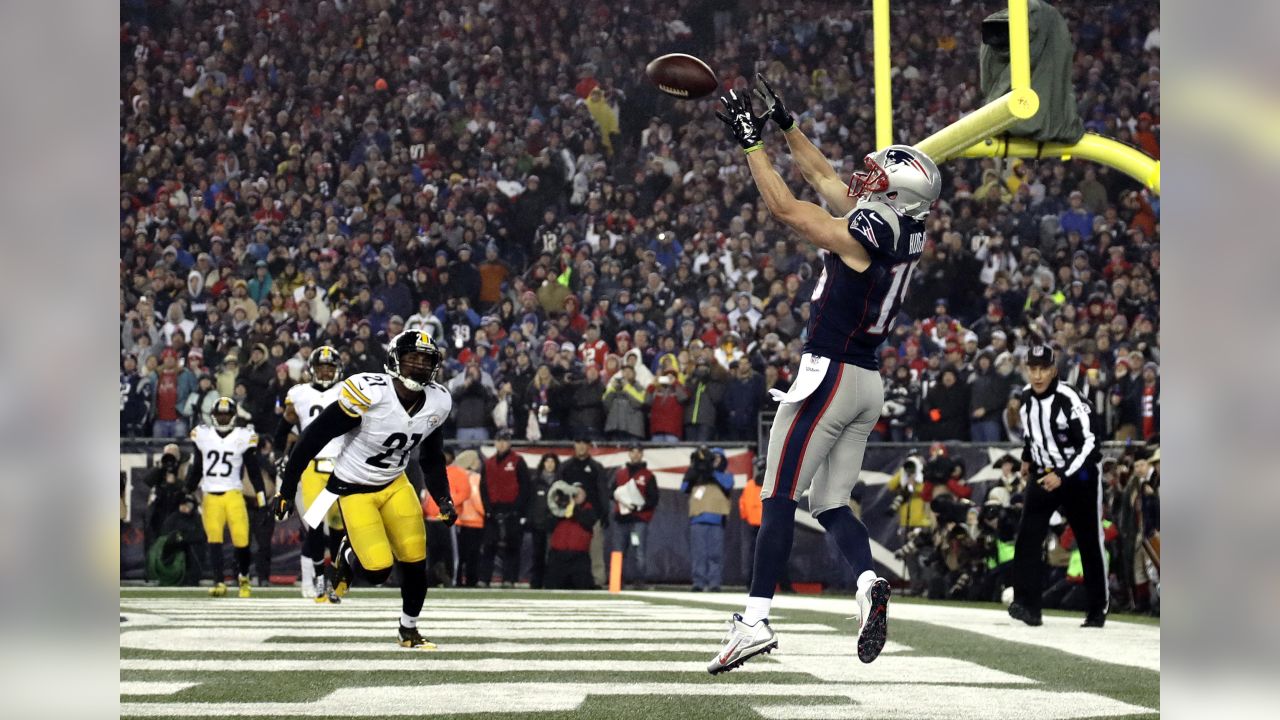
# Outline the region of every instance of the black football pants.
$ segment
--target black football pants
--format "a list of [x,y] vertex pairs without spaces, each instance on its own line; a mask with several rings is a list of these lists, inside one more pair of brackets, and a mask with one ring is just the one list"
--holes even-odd
[[1056,490],[1049,492],[1032,479],[1026,493],[1025,504],[1017,537],[1013,562],[1013,581],[1016,602],[1034,611],[1040,611],[1044,582],[1043,546],[1052,514],[1060,509],[1074,533],[1082,561],[1089,614],[1106,613],[1108,603],[1107,568],[1101,534],[1101,485],[1098,469],[1087,466],[1074,475],[1066,477]]

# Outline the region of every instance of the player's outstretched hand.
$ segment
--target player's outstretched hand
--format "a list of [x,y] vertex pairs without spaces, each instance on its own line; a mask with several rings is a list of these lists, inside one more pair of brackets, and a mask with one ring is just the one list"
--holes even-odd
[[750,96],[738,97],[735,91],[731,90],[728,96],[723,96],[719,99],[724,106],[726,112],[716,111],[717,118],[726,125],[730,133],[742,148],[749,151],[761,145],[761,133],[767,121],[767,116],[755,116],[752,106]]
[[757,73],[756,77],[758,84],[754,92],[766,108],[765,117],[772,119],[784,133],[792,129],[795,124],[794,116],[786,107],[782,99],[772,88],[762,74]]
[[277,521],[282,522],[288,519],[293,509],[293,501],[278,493],[270,500],[270,507],[273,515]]

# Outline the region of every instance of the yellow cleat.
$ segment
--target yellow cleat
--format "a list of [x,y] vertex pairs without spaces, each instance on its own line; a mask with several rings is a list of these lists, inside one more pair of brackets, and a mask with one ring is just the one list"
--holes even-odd
[[251,587],[249,578],[245,576],[240,576],[238,580],[239,584],[239,591],[238,596],[241,598],[247,598],[251,597]]
[[346,596],[349,591],[349,583],[345,580],[340,580],[334,588],[332,592],[332,597],[340,599]]
[[208,590],[209,597],[224,597],[227,592],[227,587],[225,583],[221,582],[218,582]]

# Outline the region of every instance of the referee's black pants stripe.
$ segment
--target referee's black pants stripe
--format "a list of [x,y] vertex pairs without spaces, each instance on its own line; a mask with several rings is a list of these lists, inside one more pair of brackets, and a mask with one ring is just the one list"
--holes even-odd
[[1073,530],[1081,556],[1090,613],[1106,611],[1108,602],[1106,567],[1101,542],[1101,523],[1097,471],[1093,468],[1087,468],[1064,479],[1062,485],[1051,493],[1033,481],[1028,487],[1021,523],[1016,541],[1013,565],[1015,601],[1033,610],[1040,610],[1045,568],[1042,551],[1051,516],[1059,508]]

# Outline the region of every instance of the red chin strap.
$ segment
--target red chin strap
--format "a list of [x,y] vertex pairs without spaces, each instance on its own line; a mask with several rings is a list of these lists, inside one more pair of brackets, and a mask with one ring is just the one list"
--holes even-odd
[[861,198],[873,194],[885,191],[889,185],[887,174],[881,166],[873,159],[872,155],[868,155],[863,159],[867,172],[854,172],[849,182],[848,197],[854,197]]

